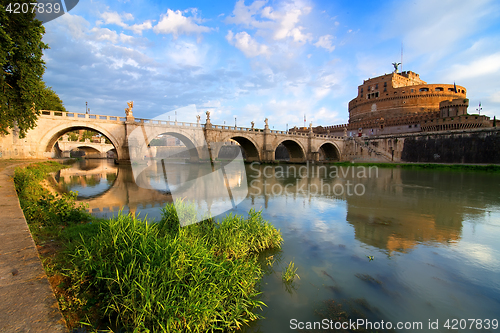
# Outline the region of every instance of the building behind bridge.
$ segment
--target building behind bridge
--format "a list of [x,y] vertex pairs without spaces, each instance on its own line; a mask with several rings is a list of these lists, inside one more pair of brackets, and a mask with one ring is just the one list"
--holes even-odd
[[[469,104],[464,87],[453,84],[429,84],[421,79],[418,74],[411,71],[407,71],[400,73],[396,70],[392,73],[365,80],[358,88],[357,97],[351,100],[348,105],[349,117],[349,123],[345,124],[329,126],[320,126],[312,128],[313,132],[320,134],[329,134],[337,136],[374,136],[404,133],[437,131],[491,127],[492,123],[489,117],[483,115],[467,114]],[[301,132],[308,132],[308,128],[300,128],[294,127],[290,131]]]

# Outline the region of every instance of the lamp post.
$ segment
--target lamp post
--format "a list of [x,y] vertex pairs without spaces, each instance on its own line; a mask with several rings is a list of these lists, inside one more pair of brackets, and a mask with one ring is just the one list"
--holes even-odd
[[84,113],[88,114],[88,104],[86,101],[86,112]]
[[235,115],[235,129],[237,126],[237,118]]

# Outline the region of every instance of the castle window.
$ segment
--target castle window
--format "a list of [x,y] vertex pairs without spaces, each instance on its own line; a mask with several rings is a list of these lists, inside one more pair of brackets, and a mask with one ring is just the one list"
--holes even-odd
[[411,89],[411,93],[415,92],[414,91],[414,89]]
[[423,92],[428,92],[429,90],[429,88],[420,88],[420,90],[418,91]]
[[448,91],[453,92],[454,92],[454,88],[448,88]]
[[465,92],[466,91],[462,90],[462,94],[465,94]]
[[445,90],[441,87],[437,87],[436,86],[435,91],[443,91]]
[[375,87],[375,89],[378,89],[378,84],[376,84]]
[[384,87],[387,87],[387,82],[384,82]]
[[387,90],[387,88],[384,88],[384,92],[388,91]]

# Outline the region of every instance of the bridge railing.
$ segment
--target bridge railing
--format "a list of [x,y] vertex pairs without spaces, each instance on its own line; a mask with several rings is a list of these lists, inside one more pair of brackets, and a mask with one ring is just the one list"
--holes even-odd
[[70,112],[57,111],[41,110],[41,115],[44,116],[62,117],[82,120],[85,119],[101,120],[117,122],[123,122],[127,119],[124,117],[113,116],[99,115],[82,113]]
[[[86,119],[101,120],[113,122],[126,122],[126,117],[113,116],[89,114],[84,113],[68,112],[46,110],[42,110],[40,115],[45,116],[60,117],[85,120]],[[205,124],[197,123],[184,122],[160,120],[138,118],[134,118],[136,123],[164,126],[197,127],[205,128]],[[225,125],[212,125],[212,129],[216,129],[233,131],[252,132],[263,133],[264,129],[229,126]],[[270,133],[275,134],[306,137],[309,136],[309,132],[294,132],[275,130],[271,130]],[[313,134],[313,137],[329,139],[344,139],[342,137],[325,134]]]
[[145,119],[139,118],[135,118],[135,122],[138,123],[153,125],[173,126],[192,127],[204,127],[204,124],[197,123],[183,122],[164,120]]

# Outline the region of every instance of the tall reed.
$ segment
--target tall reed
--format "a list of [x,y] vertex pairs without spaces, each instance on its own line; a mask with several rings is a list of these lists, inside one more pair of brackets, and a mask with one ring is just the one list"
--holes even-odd
[[72,256],[72,262],[89,292],[96,297],[100,313],[109,321],[125,330],[136,331],[149,330],[153,332],[202,332],[225,331],[238,329],[249,322],[260,317],[252,311],[265,305],[260,299],[257,284],[264,272],[257,260],[258,252],[270,248],[279,248],[283,240],[278,230],[263,220],[261,214],[252,210],[247,218],[229,215],[219,223],[211,219],[180,228],[178,214],[196,216],[195,206],[179,202],[164,208],[161,223],[150,223],[130,215],[120,215],[114,219],[101,222],[97,234],[89,239],[83,239]]

